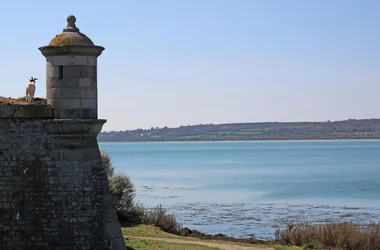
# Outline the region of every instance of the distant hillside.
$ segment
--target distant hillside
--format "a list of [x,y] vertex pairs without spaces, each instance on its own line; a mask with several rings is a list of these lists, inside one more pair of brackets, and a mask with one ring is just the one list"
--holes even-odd
[[98,135],[98,142],[127,142],[156,141],[220,141],[243,140],[302,140],[325,139],[380,139],[380,119],[371,119],[357,120],[351,119],[346,121],[322,122],[278,122],[256,123],[239,123],[231,124],[182,126],[178,128],[157,128],[120,131],[103,132]]

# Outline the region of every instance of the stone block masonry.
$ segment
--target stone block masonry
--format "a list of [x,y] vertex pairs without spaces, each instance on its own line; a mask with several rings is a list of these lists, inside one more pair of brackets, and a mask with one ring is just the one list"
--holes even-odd
[[97,249],[101,250],[110,249],[125,249],[124,243],[116,213],[112,205],[112,201],[96,138],[106,120],[66,120],[52,119],[52,113],[49,105],[34,105],[0,104],[0,250],[48,250]]
[[47,102],[54,110],[54,117],[62,119],[69,118],[79,118],[84,117],[93,119],[97,119],[97,100],[98,96],[97,89],[97,71],[96,67],[97,63],[97,59],[95,56],[73,55],[58,55],[56,56],[48,56],[46,59],[46,69],[47,81],[46,85],[47,93]]

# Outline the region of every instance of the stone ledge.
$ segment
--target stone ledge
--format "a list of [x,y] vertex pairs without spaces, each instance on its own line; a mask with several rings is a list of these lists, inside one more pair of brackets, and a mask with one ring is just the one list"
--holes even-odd
[[89,136],[97,136],[100,132],[104,124],[108,120],[102,119],[54,119],[50,120],[45,120],[41,122],[49,134],[61,137],[68,137]]
[[53,118],[53,114],[52,109],[50,105],[42,104],[25,104],[5,103],[0,103],[0,118]]
[[105,48],[101,46],[78,45],[63,45],[61,46],[45,46],[38,48],[45,57],[47,57],[65,55],[76,55],[93,56],[98,57],[102,52]]

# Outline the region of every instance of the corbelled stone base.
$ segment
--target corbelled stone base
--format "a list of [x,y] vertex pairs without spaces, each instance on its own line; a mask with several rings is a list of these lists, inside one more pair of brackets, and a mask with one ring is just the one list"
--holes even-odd
[[110,249],[117,250],[126,249],[117,217],[113,207],[105,171],[103,167],[96,137],[106,120],[59,120],[35,118],[12,118],[0,118],[0,249],[5,250],[50,250],[97,249],[101,250]]

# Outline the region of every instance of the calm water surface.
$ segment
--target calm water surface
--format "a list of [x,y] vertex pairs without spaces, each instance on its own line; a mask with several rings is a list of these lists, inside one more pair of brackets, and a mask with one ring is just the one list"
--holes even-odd
[[311,221],[317,222],[350,220],[360,224],[380,220],[380,141],[295,141],[277,142],[273,141],[257,142],[167,142],[145,143],[99,143],[100,147],[108,152],[117,169],[130,175],[136,187],[137,195],[136,200],[149,206],[161,205],[174,213],[185,226],[211,233],[222,233],[237,237],[245,237],[270,238],[277,227],[281,226],[290,221],[296,222]]

